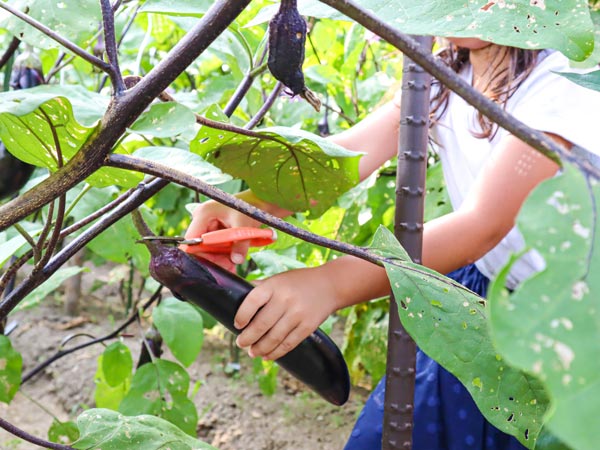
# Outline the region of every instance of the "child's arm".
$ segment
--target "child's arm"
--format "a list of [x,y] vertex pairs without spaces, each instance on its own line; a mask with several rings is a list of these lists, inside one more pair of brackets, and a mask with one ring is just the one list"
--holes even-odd
[[[307,336],[331,313],[337,309],[384,295],[389,292],[389,283],[383,269],[353,257],[345,256],[317,268],[286,272],[266,280],[250,292],[236,316],[236,321],[240,328],[247,326],[237,339],[238,345],[248,349],[251,355],[277,359],[296,346]],[[476,182],[472,193],[458,210],[426,224],[423,238],[423,264],[441,273],[447,273],[480,258],[490,250],[508,233],[525,198],[536,185],[555,174],[558,168],[557,164],[510,135],[503,142],[494,157],[490,159]],[[564,140],[557,138],[560,143],[567,144]]]

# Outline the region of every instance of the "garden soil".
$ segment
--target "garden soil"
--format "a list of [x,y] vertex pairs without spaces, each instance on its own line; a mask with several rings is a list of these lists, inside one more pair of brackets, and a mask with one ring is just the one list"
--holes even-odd
[[[279,374],[276,392],[271,396],[264,395],[253,377],[252,362],[243,352],[240,356],[241,369],[234,376],[226,374],[231,355],[229,333],[218,327],[206,336],[201,353],[188,371],[191,377],[191,385],[201,384],[193,399],[197,407],[199,418],[197,429],[199,438],[222,450],[341,450],[366,396],[365,390],[353,387],[350,399],[346,405],[338,407],[329,404],[281,370]],[[78,334],[66,347],[85,342],[91,336],[98,337],[108,334],[126,319],[125,308],[117,287],[107,283],[102,289],[91,292],[90,284],[102,280],[95,267],[92,274],[84,274],[84,294],[80,304],[80,313],[75,317],[66,316],[63,311],[62,294],[57,292],[55,297],[30,310],[18,312],[9,317],[9,322],[17,321],[18,326],[11,335],[12,344],[23,356],[25,373],[55,353],[67,336]],[[94,345],[59,359],[25,384],[10,405],[0,404],[0,416],[30,433],[45,438],[53,416],[63,421],[73,419],[86,408],[94,407],[94,375],[97,365],[96,360],[103,350],[102,345]],[[143,321],[130,326],[122,339],[129,347],[136,362],[140,349],[140,335],[149,325]],[[0,450],[26,450],[39,448],[0,430]],[[333,332],[332,338],[341,345],[341,329]]]

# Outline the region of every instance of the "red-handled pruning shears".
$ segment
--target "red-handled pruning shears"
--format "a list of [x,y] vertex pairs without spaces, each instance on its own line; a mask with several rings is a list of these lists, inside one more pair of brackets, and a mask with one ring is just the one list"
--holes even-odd
[[233,227],[204,233],[200,237],[188,239],[181,237],[147,236],[142,238],[142,240],[154,240],[182,245],[186,245],[182,249],[187,253],[191,254],[204,253],[230,253],[232,249],[233,243],[248,240],[251,246],[257,247],[269,245],[276,241],[277,237],[276,230],[269,228],[239,227]]

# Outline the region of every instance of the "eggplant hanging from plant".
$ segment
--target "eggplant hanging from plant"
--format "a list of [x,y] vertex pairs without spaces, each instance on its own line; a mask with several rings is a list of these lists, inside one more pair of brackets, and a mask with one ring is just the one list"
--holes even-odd
[[[196,304],[236,335],[242,332],[232,324],[238,309],[247,295],[254,288],[250,283],[215,264],[197,256],[191,256],[178,248],[162,244],[158,241],[149,239],[141,241],[146,244],[151,254],[150,271],[153,278],[168,288],[176,298]],[[350,387],[348,368],[338,347],[323,331],[317,329],[313,334],[300,343],[297,347],[276,361],[283,368],[331,403],[338,406],[344,404],[348,399]],[[148,237],[152,234],[136,210],[133,215],[136,227],[142,236]]]
[[297,9],[297,0],[281,0],[279,11],[272,18],[269,23],[268,58],[267,65],[274,78],[283,83],[293,95],[300,95],[319,112],[321,103],[318,97],[306,87],[302,67],[305,56],[305,45],[307,30],[306,22]]
[[[22,161],[11,154],[6,148],[4,144],[0,141],[0,199],[11,197],[19,191],[25,184],[33,172],[35,166]],[[18,90],[34,87],[44,83],[44,79],[40,59],[29,47],[16,58],[12,68],[10,80],[10,85],[13,89]]]

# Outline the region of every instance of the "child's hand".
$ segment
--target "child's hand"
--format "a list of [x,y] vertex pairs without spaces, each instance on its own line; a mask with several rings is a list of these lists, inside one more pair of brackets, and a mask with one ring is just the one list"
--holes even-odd
[[[261,226],[259,222],[235,210],[215,201],[208,201],[199,205],[193,212],[193,219],[188,229],[185,234],[186,239],[196,238],[207,232],[214,231],[225,228],[240,227],[256,227]],[[201,256],[207,259],[230,271],[235,271],[235,264],[240,264],[244,262],[249,246],[249,240],[234,242],[230,254],[208,253],[203,253]]]
[[294,270],[280,274],[263,281],[249,293],[235,316],[235,324],[237,328],[245,328],[236,341],[238,346],[248,349],[248,354],[252,357],[261,356],[266,359],[275,360],[286,354],[317,329],[320,324],[332,313],[336,310],[336,294],[335,285],[326,275],[326,271],[320,268]]

